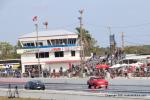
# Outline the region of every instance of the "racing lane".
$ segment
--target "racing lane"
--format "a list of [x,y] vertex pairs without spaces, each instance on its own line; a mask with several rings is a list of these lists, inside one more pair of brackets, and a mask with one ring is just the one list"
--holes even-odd
[[[111,85],[107,88],[109,89],[100,88],[102,89],[88,89],[88,85],[84,84],[76,84],[60,83],[46,83],[45,86],[46,86],[46,90],[53,90],[66,91],[71,90],[76,91],[80,91],[93,92],[97,93],[101,92],[104,93],[119,94],[131,94],[146,95],[150,96],[150,85]],[[14,89],[17,84],[18,89],[23,89],[24,87],[24,83],[20,84],[18,83],[15,83],[11,84],[11,89]],[[8,89],[8,85],[9,87],[8,83],[0,83],[0,88],[3,88]]]

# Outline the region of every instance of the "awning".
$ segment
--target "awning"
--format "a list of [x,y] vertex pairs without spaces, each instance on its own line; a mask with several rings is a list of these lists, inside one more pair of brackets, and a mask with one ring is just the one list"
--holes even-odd
[[100,64],[95,66],[97,67],[95,68],[100,69],[106,69],[110,68],[110,66],[105,64]]

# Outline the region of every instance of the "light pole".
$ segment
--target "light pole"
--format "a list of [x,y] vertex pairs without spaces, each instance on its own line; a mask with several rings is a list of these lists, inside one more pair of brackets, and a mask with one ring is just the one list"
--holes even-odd
[[35,25],[36,35],[37,35],[36,38],[37,39],[36,42],[37,52],[38,66],[39,72],[38,70],[39,74],[39,78],[41,74],[40,60],[39,55],[39,44],[38,31],[38,27],[37,16],[34,16],[33,19]]

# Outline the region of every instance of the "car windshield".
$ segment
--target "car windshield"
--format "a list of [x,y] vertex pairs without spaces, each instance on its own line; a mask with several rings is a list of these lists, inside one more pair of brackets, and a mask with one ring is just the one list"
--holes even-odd
[[39,80],[33,80],[34,83],[43,83]]
[[91,77],[90,80],[97,79],[103,79],[100,77]]

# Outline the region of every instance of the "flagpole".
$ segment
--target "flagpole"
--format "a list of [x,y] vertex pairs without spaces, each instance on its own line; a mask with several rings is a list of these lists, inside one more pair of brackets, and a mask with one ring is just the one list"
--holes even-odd
[[36,34],[37,36],[36,35],[37,39],[36,43],[37,42],[36,44],[37,50],[37,56],[38,62],[38,66],[39,72],[38,70],[39,74],[39,78],[41,75],[41,71],[40,64],[39,51],[39,43],[38,32],[38,28],[37,17],[36,15],[33,19],[33,20],[35,23]]
[[36,28],[37,38],[37,45],[38,57],[38,64],[39,74],[39,78],[41,74],[41,72],[40,62],[39,53],[39,44],[38,31],[38,24],[35,24]]

